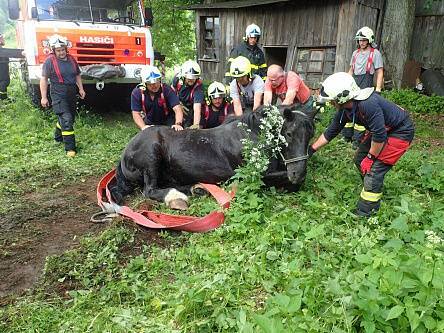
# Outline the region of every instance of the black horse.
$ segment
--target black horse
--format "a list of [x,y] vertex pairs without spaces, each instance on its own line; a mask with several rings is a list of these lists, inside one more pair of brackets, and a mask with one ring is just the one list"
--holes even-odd
[[[115,201],[121,205],[125,196],[131,193],[136,186],[141,186],[146,197],[159,201],[164,201],[168,206],[177,199],[187,201],[192,186],[200,182],[215,184],[226,180],[233,176],[237,167],[242,164],[242,145],[241,140],[248,135],[255,141],[259,132],[260,119],[266,116],[263,106],[255,112],[247,113],[240,117],[230,117],[220,126],[212,129],[175,131],[166,126],[154,126],[138,133],[128,144],[117,167],[117,185],[110,190]],[[313,114],[307,114],[292,108],[288,107],[280,111],[285,120],[281,132],[289,145],[282,147],[282,152],[279,157],[272,160],[264,177],[264,183],[268,186],[282,187],[291,191],[297,190],[305,178],[306,173],[307,153],[308,144],[314,133]],[[249,134],[242,128],[237,125],[242,122],[251,130]]]

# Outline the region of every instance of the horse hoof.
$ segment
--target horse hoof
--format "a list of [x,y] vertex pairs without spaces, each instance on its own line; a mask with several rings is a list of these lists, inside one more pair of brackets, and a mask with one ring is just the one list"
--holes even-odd
[[199,196],[208,196],[209,194],[209,193],[202,185],[198,184],[195,185],[191,187],[191,191],[192,195]]
[[169,204],[169,208],[177,210],[181,210],[184,211],[188,209],[188,205],[186,201],[182,199],[173,199],[175,200],[171,200]]

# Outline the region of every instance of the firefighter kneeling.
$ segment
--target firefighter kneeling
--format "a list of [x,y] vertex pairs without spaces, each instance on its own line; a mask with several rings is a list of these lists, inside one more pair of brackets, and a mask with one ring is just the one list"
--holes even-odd
[[395,104],[388,101],[374,92],[374,88],[360,89],[351,75],[342,72],[331,75],[322,83],[321,94],[323,98],[331,101],[338,110],[329,126],[309,149],[310,156],[320,148],[328,143],[341,132],[347,122],[365,127],[366,131],[355,154],[355,164],[363,175],[364,185],[357,206],[356,214],[360,216],[369,216],[379,210],[382,193],[383,183],[385,175],[407,150],[414,136],[414,126],[407,112]]
[[226,100],[226,90],[224,85],[220,82],[214,81],[209,85],[208,90],[208,103],[203,104],[202,109],[201,128],[213,128],[218,126],[222,124],[228,115],[234,114],[233,107],[231,103]]

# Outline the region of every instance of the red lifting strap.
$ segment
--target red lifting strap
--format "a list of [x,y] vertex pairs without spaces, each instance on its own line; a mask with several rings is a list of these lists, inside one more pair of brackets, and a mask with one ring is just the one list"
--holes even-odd
[[[112,200],[108,185],[115,180],[115,168],[104,176],[100,181],[97,187],[97,194],[98,204],[104,212],[114,212],[132,220],[136,223],[143,226],[154,229],[169,229],[193,232],[205,232],[215,229],[223,224],[225,216],[223,211],[214,211],[203,217],[189,216],[180,216],[143,210],[135,211],[128,207],[118,205]],[[232,198],[234,197],[234,193],[227,193],[216,185],[210,184],[200,184],[214,197],[222,208],[228,209]]]

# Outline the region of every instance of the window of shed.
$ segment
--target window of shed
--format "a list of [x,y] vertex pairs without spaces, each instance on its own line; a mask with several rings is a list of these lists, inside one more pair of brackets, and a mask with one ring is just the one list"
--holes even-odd
[[297,55],[297,61],[296,70],[308,86],[312,89],[318,89],[322,81],[328,76],[334,73],[336,47],[318,47],[316,48],[298,48]]
[[217,60],[219,57],[220,23],[219,17],[213,16],[209,17],[201,17],[201,45],[200,60]]

